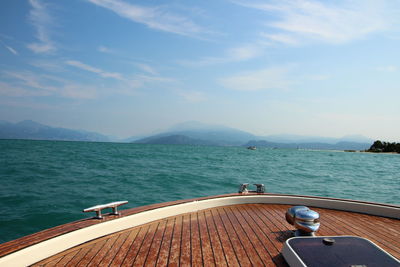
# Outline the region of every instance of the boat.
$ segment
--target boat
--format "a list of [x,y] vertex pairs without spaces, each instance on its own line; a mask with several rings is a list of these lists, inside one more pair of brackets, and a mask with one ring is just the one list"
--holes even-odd
[[247,148],[247,149],[252,150],[256,150],[257,149],[256,146],[250,146],[248,147]]
[[[339,266],[329,260],[327,252],[337,249],[344,254],[342,258],[350,261],[347,266],[400,266],[400,206],[396,205],[324,197],[266,193],[264,184],[256,184],[256,190],[249,190],[249,184],[242,184],[237,193],[175,201],[121,210],[126,201],[119,201],[84,209],[83,212],[95,212],[94,216],[49,229],[8,242],[0,244],[0,266],[90,266],[94,265],[109,266]],[[374,258],[377,254],[382,258]],[[336,259],[341,257],[335,254]]]

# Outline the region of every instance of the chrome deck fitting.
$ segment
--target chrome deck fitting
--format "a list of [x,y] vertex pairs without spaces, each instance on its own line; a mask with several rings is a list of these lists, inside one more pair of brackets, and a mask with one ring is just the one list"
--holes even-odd
[[128,201],[116,201],[118,202],[113,202],[111,203],[98,205],[88,208],[84,209],[83,212],[96,212],[96,217],[94,218],[101,219],[103,218],[101,211],[104,209],[109,208],[113,209],[111,215],[119,215],[118,208],[119,206],[124,205],[128,203]]
[[288,223],[294,225],[296,229],[295,236],[315,236],[315,232],[319,230],[320,224],[319,219],[320,217],[318,213],[312,210],[305,206],[295,206],[288,209],[285,215],[285,217]]
[[249,184],[250,183],[245,183],[240,185],[238,193],[245,194],[250,193],[248,192],[255,193],[263,193],[265,192],[265,188],[264,184],[253,184],[256,186],[256,190],[248,190]]

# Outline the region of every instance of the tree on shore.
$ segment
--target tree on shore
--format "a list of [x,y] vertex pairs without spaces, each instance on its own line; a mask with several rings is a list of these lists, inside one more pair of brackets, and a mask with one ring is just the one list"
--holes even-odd
[[377,152],[375,153],[384,152],[395,152],[400,153],[400,143],[391,142],[393,143],[387,142],[383,142],[379,140],[376,140],[367,151],[372,152]]

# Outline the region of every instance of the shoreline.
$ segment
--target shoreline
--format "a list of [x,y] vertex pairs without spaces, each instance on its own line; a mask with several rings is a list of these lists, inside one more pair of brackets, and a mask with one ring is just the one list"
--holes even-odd
[[394,152],[380,152],[364,151],[346,151],[345,149],[345,152],[361,153],[365,153],[378,154],[399,154],[400,156],[400,153]]

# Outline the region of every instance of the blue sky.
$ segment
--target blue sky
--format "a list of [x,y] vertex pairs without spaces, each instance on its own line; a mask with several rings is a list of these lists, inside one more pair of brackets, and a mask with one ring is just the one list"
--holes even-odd
[[14,122],[29,119],[53,126],[88,130],[121,137],[146,134],[186,121],[194,120],[212,124],[220,124],[248,131],[258,135],[291,134],[337,137],[353,134],[361,134],[371,138],[400,142],[400,0],[309,1],[303,0],[286,1],[248,0],[173,0],[167,1],[133,0],[1,0],[0,8],[0,119]]

